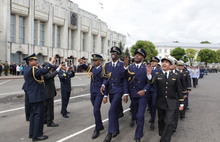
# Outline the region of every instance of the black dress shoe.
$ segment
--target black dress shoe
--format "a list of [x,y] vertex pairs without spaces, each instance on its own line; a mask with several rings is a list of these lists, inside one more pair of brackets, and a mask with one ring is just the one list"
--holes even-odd
[[53,122],[50,123],[48,123],[47,126],[50,127],[58,127],[60,125]]
[[136,139],[135,141],[137,142],[141,142],[140,139]]
[[48,139],[48,136],[44,135],[36,138],[33,138],[32,141],[39,141]]
[[150,128],[150,130],[154,130],[155,129],[154,124],[155,123],[151,123]]
[[129,127],[130,125],[130,127],[134,127],[135,121],[136,120],[131,120]]
[[119,113],[118,116],[118,118],[122,118],[124,115],[124,113]]
[[32,138],[32,135],[29,135],[29,138]]
[[99,128],[99,131],[104,130],[104,126],[102,126],[100,130]]
[[67,114],[70,114],[70,112],[67,112]]
[[108,133],[103,142],[111,142],[112,136],[112,134],[110,133]]
[[181,119],[185,118],[185,115],[181,115],[180,118]]
[[95,130],[92,136],[92,139],[95,139],[99,136],[100,132],[101,131]]
[[64,118],[68,118],[70,117],[66,114],[64,114],[63,116]]
[[120,132],[118,129],[117,131],[113,132],[112,136],[113,138],[117,136]]

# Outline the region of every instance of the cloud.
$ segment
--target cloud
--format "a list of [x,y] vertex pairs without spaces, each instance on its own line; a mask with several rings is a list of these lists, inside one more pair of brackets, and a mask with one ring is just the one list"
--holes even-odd
[[[216,0],[180,0],[182,1],[174,0],[118,0],[75,0],[72,1],[76,3],[80,6],[79,7],[84,9],[97,15],[101,20],[105,21],[112,30],[125,34],[129,33],[131,37],[127,37],[127,46],[129,47],[133,44],[138,40],[149,40],[153,42],[170,42],[174,41],[199,43],[200,41],[207,40],[211,42],[220,43],[220,15],[219,17],[220,9],[220,1]],[[103,3],[103,9],[101,9],[101,5],[98,3]]]

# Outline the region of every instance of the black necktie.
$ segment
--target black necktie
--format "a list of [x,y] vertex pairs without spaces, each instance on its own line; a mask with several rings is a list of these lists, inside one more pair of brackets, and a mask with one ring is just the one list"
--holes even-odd
[[168,79],[167,74],[167,72],[165,72],[165,79],[167,80]]

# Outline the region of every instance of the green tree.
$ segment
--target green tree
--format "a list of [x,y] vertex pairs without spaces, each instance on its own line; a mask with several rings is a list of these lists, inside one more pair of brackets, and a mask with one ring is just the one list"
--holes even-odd
[[207,63],[211,63],[216,62],[216,58],[217,56],[216,52],[210,49],[204,49],[200,50],[198,54],[198,58],[197,58],[200,62],[204,62],[206,67],[207,67]]
[[216,62],[219,63],[220,63],[220,49],[216,51],[216,57],[217,55],[216,59]]
[[179,47],[178,47],[174,49],[173,49],[170,54],[172,56],[178,60],[183,59],[184,55],[186,54],[184,49]]
[[208,41],[201,41],[200,44],[212,44]]
[[146,56],[145,61],[149,61],[151,57],[156,56],[157,56],[158,52],[156,49],[156,48],[153,43],[149,41],[144,41],[140,40],[136,42],[135,45],[132,46],[130,50],[130,51],[133,57],[134,55],[135,57],[135,49],[140,48],[144,49],[146,51],[147,55],[147,58]]
[[173,43],[179,43],[179,41],[173,41]]
[[186,56],[185,57],[189,60],[191,67],[192,65],[195,61],[195,56],[197,52],[197,50],[193,49],[186,49],[185,52],[186,52]]

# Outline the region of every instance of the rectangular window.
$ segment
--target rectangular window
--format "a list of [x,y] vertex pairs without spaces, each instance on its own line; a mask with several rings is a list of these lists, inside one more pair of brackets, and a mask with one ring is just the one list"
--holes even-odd
[[82,46],[82,50],[85,51],[86,49],[86,34],[87,33],[83,32],[83,37]]
[[104,37],[101,37],[101,52],[103,55],[104,51],[104,41],[105,41]]
[[93,35],[93,53],[95,53],[96,43],[96,37],[97,36]]
[[60,45],[61,39],[61,26],[57,26],[57,48],[60,48],[61,43]]
[[52,37],[52,44],[54,48],[55,46],[55,25],[53,24]]
[[40,45],[43,46],[44,46],[45,32],[45,25],[42,21],[40,24]]
[[37,28],[38,30],[38,23],[35,19],[34,24],[34,45],[37,45],[37,42],[38,32]]
[[108,45],[110,48],[110,40],[108,40]]
[[24,44],[25,42],[25,18],[20,16],[19,19],[19,43]]
[[15,15],[12,14],[11,16],[10,27],[10,40],[11,42],[15,42]]
[[74,47],[74,30],[71,30],[71,48],[73,51]]
[[159,49],[159,53],[163,52],[161,51],[163,50]]
[[164,52],[167,53],[167,49],[164,49]]

